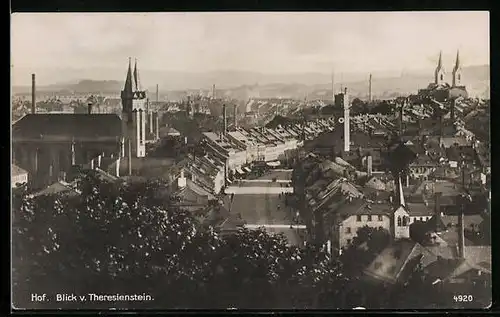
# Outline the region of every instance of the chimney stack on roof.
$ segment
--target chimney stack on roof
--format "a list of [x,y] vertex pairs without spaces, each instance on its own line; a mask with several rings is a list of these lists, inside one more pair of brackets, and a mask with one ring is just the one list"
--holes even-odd
[[36,83],[35,74],[32,74],[32,106],[31,113],[34,114],[36,113]]

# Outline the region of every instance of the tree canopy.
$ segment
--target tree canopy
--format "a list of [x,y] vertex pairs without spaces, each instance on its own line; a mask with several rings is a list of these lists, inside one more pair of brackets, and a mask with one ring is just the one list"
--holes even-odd
[[[287,245],[286,237],[279,235],[271,235],[259,230],[243,230],[235,234],[222,236],[212,228],[203,226],[188,212],[178,208],[170,200],[167,186],[159,181],[132,183],[107,183],[88,172],[78,180],[76,188],[78,195],[58,194],[34,197],[26,192],[19,192],[14,196],[13,239],[13,268],[14,306],[26,308],[103,308],[107,307],[140,308],[278,308],[343,307],[338,295],[347,281],[342,274],[341,265],[326,254],[310,247],[301,249]],[[55,302],[55,293],[80,295],[95,294],[149,294],[153,300],[137,302]],[[50,303],[31,302],[32,293],[52,295]]]

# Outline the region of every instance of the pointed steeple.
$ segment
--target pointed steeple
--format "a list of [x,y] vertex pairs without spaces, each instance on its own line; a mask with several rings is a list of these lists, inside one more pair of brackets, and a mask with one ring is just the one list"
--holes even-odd
[[404,195],[402,182],[401,175],[400,173],[398,176],[398,185],[399,201],[399,205],[404,207],[406,206],[405,201]]
[[453,71],[458,71],[456,70],[460,69],[461,65],[460,64],[460,59],[459,50],[457,50],[456,60],[455,65]]
[[438,64],[435,70],[435,83],[436,85],[443,84],[445,83],[444,78],[445,73],[442,62],[442,51],[440,51],[439,55]]
[[127,74],[123,91],[127,93],[131,93],[133,91],[132,78],[131,59],[129,56],[129,62]]
[[438,62],[437,69],[441,69],[442,67],[442,51],[440,51],[439,56]]
[[137,59],[135,59],[134,72],[133,71],[134,81],[134,91],[141,91],[141,87],[140,82],[138,69],[137,64]]

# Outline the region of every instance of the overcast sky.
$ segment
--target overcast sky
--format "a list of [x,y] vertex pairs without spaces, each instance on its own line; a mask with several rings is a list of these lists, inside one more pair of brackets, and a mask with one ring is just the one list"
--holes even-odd
[[271,73],[298,72],[329,72],[333,69],[345,72],[392,70],[398,71],[434,67],[441,49],[446,67],[451,69],[458,48],[461,53],[461,59],[464,65],[489,64],[489,12],[458,12],[440,12],[290,13],[143,13],[139,14],[109,13],[85,14],[80,13],[12,14],[12,61],[15,77],[16,69],[67,67],[79,68],[100,67],[125,68],[129,56],[138,57],[142,69],[193,71],[228,70],[247,70]]

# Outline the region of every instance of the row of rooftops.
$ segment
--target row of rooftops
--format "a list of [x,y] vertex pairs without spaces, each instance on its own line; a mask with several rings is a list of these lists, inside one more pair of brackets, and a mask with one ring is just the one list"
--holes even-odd
[[[265,128],[267,127],[243,129],[245,128],[236,128],[235,130],[226,132],[226,135],[221,135],[214,132],[204,132],[203,135],[208,139],[217,144],[228,152],[242,150],[241,146],[242,143],[245,147],[260,146],[275,146],[286,142],[300,139],[303,129],[306,134],[306,137],[316,135],[327,130],[332,130],[334,125],[334,121],[329,119],[323,119],[321,120],[307,122],[305,127],[299,126],[299,125],[283,127],[279,126],[275,129]],[[241,143],[241,145],[233,141],[236,140]]]

